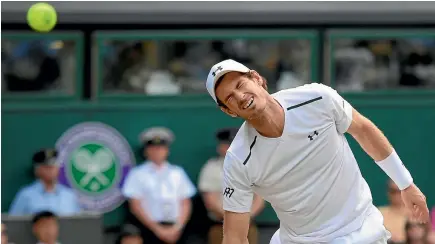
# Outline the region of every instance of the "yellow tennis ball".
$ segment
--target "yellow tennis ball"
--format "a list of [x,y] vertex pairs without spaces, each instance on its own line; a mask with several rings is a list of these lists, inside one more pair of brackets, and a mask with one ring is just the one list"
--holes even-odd
[[57,20],[57,15],[56,11],[52,5],[45,3],[35,3],[37,4],[32,5],[28,11],[27,14],[27,21],[30,27],[34,30],[40,32],[48,32],[52,30],[56,24]]

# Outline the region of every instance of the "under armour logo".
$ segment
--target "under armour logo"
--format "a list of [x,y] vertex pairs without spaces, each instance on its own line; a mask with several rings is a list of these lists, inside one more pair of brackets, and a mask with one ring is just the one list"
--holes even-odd
[[318,136],[318,132],[316,131],[314,131],[312,135],[308,135],[308,137],[310,140],[310,141],[314,140],[314,137]]
[[229,187],[225,188],[223,195],[229,198],[231,198],[232,194],[233,194],[234,190],[233,188],[227,188]]
[[220,71],[224,70],[223,69],[222,66],[218,66],[214,72],[212,72],[212,74],[215,78],[217,72]]

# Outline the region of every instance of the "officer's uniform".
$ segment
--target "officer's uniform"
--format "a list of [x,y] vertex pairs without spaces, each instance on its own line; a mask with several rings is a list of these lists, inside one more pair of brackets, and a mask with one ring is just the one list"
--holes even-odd
[[[216,157],[208,160],[201,170],[199,178],[199,183],[198,187],[199,191],[203,193],[208,192],[219,192],[222,198],[223,180],[223,171],[224,157]],[[222,220],[217,218],[210,210],[207,214],[213,223],[209,231],[208,236],[208,244],[221,244],[223,236]],[[229,145],[237,134],[238,130],[237,128],[224,128],[226,129],[219,130],[216,134],[216,138],[219,143],[224,143]],[[251,224],[248,236],[249,242],[251,244],[257,243],[257,228],[252,222]]]
[[[15,197],[9,211],[9,215],[29,215],[44,211],[50,211],[61,216],[78,214],[81,211],[78,200],[74,192],[70,189],[58,183],[55,186],[54,191],[48,193],[45,189],[42,181],[39,179],[33,183],[22,188]],[[57,165],[57,151],[53,149],[47,149],[35,153],[33,157],[33,163],[35,167],[42,165]]]
[[[183,199],[192,198],[196,193],[196,189],[182,167],[166,162],[159,166],[150,161],[145,161],[144,163],[132,169],[127,178],[122,190],[125,197],[140,200],[143,208],[149,218],[164,225],[175,225],[181,212],[180,203]],[[174,141],[174,136],[168,129],[156,127],[143,132],[141,136],[141,140],[145,147],[151,145],[161,145],[168,146]],[[130,222],[141,229],[143,238],[146,243],[161,243],[153,233],[145,228],[136,218],[132,213],[130,216]],[[183,237],[176,243],[184,243],[184,237]]]

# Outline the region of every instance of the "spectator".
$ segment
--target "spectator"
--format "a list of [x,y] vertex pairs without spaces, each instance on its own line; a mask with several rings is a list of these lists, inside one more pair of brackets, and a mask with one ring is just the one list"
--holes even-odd
[[422,223],[418,223],[411,221],[407,221],[405,226],[406,238],[406,244],[426,244],[426,239],[428,232],[427,225]]
[[183,234],[183,230],[190,217],[191,211],[191,199],[197,191],[182,167],[168,163],[167,159],[169,151],[169,146],[173,141],[174,138],[172,132],[165,128],[155,127],[144,131],[141,135],[141,140],[144,144],[144,149],[142,152],[147,160],[142,164],[133,169],[129,174],[123,188],[123,193],[125,197],[129,199],[130,212],[132,213],[130,222],[141,229],[143,239],[147,241],[147,244],[170,243],[185,243],[185,237]]
[[424,86],[429,86],[435,83],[435,77],[434,79],[435,72],[435,63],[433,55],[430,52],[428,48],[423,45],[423,40],[412,40],[410,43],[412,48],[410,52],[401,63],[401,76],[399,81],[400,85],[409,87]]
[[27,91],[37,91],[44,90],[51,87],[61,75],[60,66],[56,50],[50,47],[52,41],[23,41],[21,43],[8,53],[5,65],[6,70],[4,74],[8,91],[20,92]]
[[407,218],[407,213],[402,200],[400,191],[396,184],[390,180],[388,182],[388,197],[390,204],[387,206],[380,207],[379,209],[382,214],[384,218],[384,224],[386,229],[390,231],[392,236],[389,242],[391,244],[405,243],[406,239],[405,226]]
[[57,151],[53,149],[46,149],[35,153],[33,157],[34,171],[37,178],[35,182],[21,189],[15,197],[9,211],[9,215],[30,215],[42,211],[50,211],[60,215],[73,215],[79,213],[80,211],[78,200],[73,191],[57,182],[59,170],[57,159]]
[[143,242],[143,238],[142,240],[141,234],[139,229],[132,225],[125,225],[121,233],[116,242],[116,244],[142,244]]
[[38,244],[59,244],[58,239],[59,229],[57,217],[53,212],[47,211],[43,211],[38,213],[33,217],[32,222],[32,231],[38,242]]
[[435,231],[435,205],[432,209],[431,214],[431,222],[432,230]]
[[8,241],[8,237],[6,225],[3,223],[1,223],[1,244],[6,244],[10,243]]
[[[210,229],[208,235],[208,244],[222,244],[223,232],[222,223],[224,211],[222,205],[222,193],[223,187],[222,183],[223,179],[223,165],[225,156],[228,149],[238,130],[234,128],[229,129],[224,129],[219,131],[216,136],[219,143],[217,148],[218,156],[219,157],[210,159],[203,167],[200,173],[199,184],[199,190],[201,191],[204,202],[209,214],[209,216],[214,223]],[[264,201],[259,196],[255,195],[252,207],[251,214],[253,218],[259,214],[264,209]],[[254,223],[252,223],[249,230],[248,239],[250,244],[254,244],[258,242],[257,239],[258,238],[257,229]]]

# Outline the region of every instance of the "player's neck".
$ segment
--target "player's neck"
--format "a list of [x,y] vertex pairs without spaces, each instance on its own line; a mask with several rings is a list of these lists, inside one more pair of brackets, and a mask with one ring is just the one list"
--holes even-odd
[[256,129],[259,134],[265,137],[274,138],[281,137],[283,133],[285,121],[285,114],[284,110],[278,102],[274,98],[270,96],[270,100],[267,103],[265,110],[257,117],[248,120],[249,124]]

